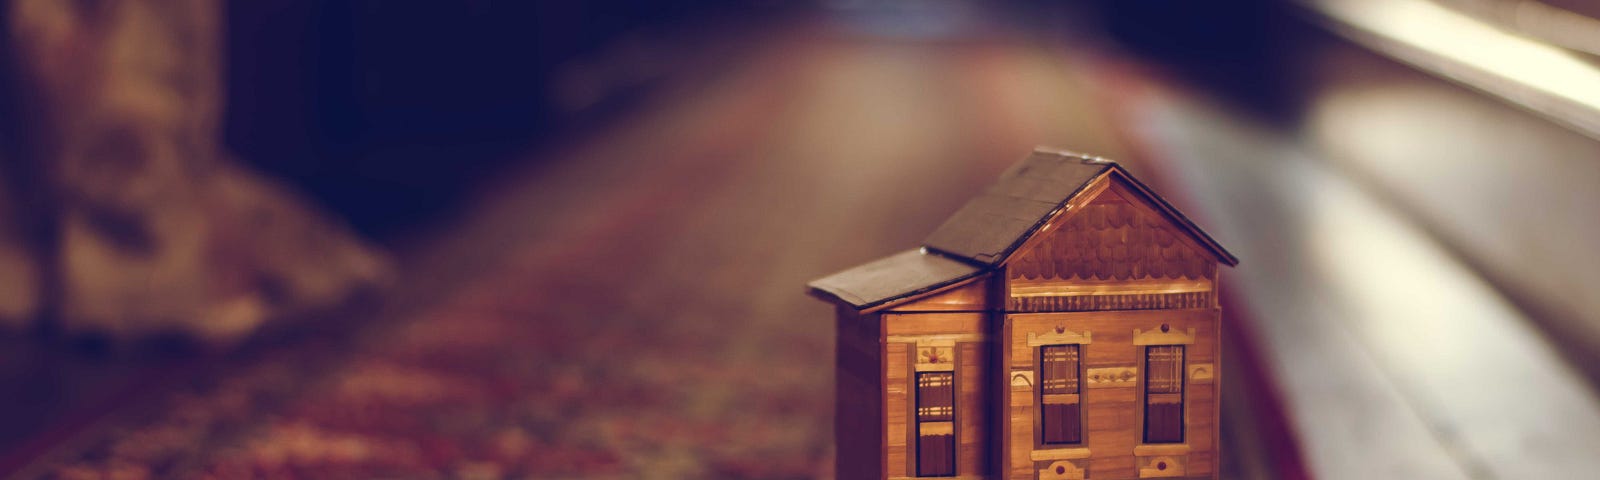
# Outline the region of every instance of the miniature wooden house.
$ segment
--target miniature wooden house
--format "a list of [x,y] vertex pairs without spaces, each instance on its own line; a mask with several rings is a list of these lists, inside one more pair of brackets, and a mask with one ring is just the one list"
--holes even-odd
[[1235,265],[1237,260],[1160,197],[1114,162],[1072,154],[1035,151],[937,229],[920,247],[811,282],[811,293],[837,304],[837,382],[836,405],[837,479],[941,477],[1027,479],[1217,478],[1218,470],[1219,309],[1216,296],[1218,264]]

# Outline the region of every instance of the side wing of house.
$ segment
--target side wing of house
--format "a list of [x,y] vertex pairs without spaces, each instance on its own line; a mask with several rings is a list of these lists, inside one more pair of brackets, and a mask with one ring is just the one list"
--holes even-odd
[[944,292],[878,312],[883,327],[883,368],[885,427],[885,478],[960,476],[968,479],[990,475],[996,450],[993,401],[995,361],[992,335],[997,319],[990,302],[995,287],[990,276],[982,276]]
[[1001,267],[999,295],[1006,306],[1001,330],[1002,418],[1002,479],[1035,479],[1187,477],[1213,478],[1216,473],[1217,403],[1215,370],[1219,329],[1215,290],[1219,258],[1186,223],[1118,170],[1099,177],[1019,247]]

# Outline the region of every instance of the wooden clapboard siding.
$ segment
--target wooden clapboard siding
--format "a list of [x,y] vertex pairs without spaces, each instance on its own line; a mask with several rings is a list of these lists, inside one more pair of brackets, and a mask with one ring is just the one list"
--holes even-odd
[[[1130,398],[1112,401],[1096,400],[1086,403],[1084,408],[1093,414],[1088,416],[1085,425],[1087,434],[1092,437],[1093,432],[1104,431],[1110,431],[1135,428],[1137,424],[1136,411],[1134,400]],[[1095,392],[1090,398],[1096,398],[1105,396],[1103,392]]]
[[988,420],[991,407],[987,397],[992,383],[990,372],[993,367],[992,362],[988,361],[989,346],[983,342],[962,342],[957,344],[957,384],[959,391],[956,403],[958,444],[957,473],[961,475],[982,475],[989,472],[989,451],[991,447]]
[[1089,466],[1091,478],[1129,479],[1137,477],[1136,460],[1131,454],[1120,455],[1103,455],[1097,454],[1090,459]]
[[[1192,362],[1214,363],[1216,337],[1214,309],[1190,309],[1182,310],[1117,311],[1107,312],[1067,312],[1011,314],[1010,318],[1020,319],[1015,336],[1008,344],[1009,356],[1008,366],[1016,367],[1033,366],[1032,349],[1026,345],[1027,332],[1044,333],[1052,331],[1059,324],[1073,332],[1093,332],[1094,342],[1086,348],[1085,364],[1089,368],[1123,366],[1132,366],[1138,363],[1138,351],[1132,348],[1132,330],[1136,328],[1145,330],[1158,329],[1162,323],[1179,330],[1196,329],[1196,353]],[[1130,348],[1112,348],[1113,345],[1122,345]]]
[[841,312],[837,328],[836,343],[836,368],[840,373],[864,378],[874,385],[881,383],[881,347],[878,315],[857,315],[852,312],[848,314]]
[[1034,442],[1035,428],[1034,416],[1036,407],[1035,400],[1030,391],[1020,391],[1012,390],[1007,418],[1009,429],[1007,441],[1009,445],[1027,445],[1029,448],[1010,448],[1006,454],[1009,465],[1009,479],[1031,479],[1034,475],[1034,464],[1029,455]]
[[883,379],[881,373],[881,331],[879,315],[859,315],[851,309],[840,306],[837,313],[836,369],[838,378],[835,395],[835,438],[837,449],[835,469],[835,478],[862,478],[880,475],[883,470],[884,455],[878,439],[883,437]]
[[1137,352],[1130,348],[1122,348],[1132,344],[1132,327],[1124,328],[1101,328],[1095,329],[1098,325],[1079,324],[1083,330],[1091,332],[1095,342],[1085,347],[1085,365],[1089,368],[1098,368],[1132,366],[1137,364]]
[[903,477],[915,475],[910,463],[914,456],[911,437],[915,432],[910,427],[911,374],[913,362],[914,345],[900,342],[892,342],[883,344],[884,359],[883,366],[883,400],[885,416],[884,450],[885,464],[883,469],[887,477]]
[[1196,476],[1216,470],[1215,451],[1196,451],[1186,455],[1187,459],[1185,466],[1185,472],[1187,475]]
[[[1217,362],[1217,312],[1215,308],[1086,312],[1009,313],[1003,322],[1004,360],[1007,369],[1035,370],[1037,350],[1027,345],[1028,334],[1048,334],[1059,328],[1091,336],[1092,342],[1081,347],[1085,368],[1134,369],[1142,374],[1141,348],[1133,344],[1133,330],[1154,331],[1166,324],[1170,330],[1186,332],[1194,328],[1194,342],[1185,346],[1186,364]],[[1139,458],[1132,453],[1142,440],[1141,397],[1137,382],[1098,386],[1086,381],[1082,392],[1086,418],[1084,440],[1091,453],[1088,463],[1091,478],[1137,478]],[[1185,406],[1187,418],[1185,443],[1190,449],[1186,474],[1207,476],[1215,472],[1216,422],[1216,383],[1186,384]],[[1031,478],[1047,463],[1031,461],[1029,456],[1036,444],[1034,390],[1008,388],[1006,454],[1009,478]]]
[[1222,421],[1221,417],[1222,403],[1222,367],[1223,361],[1222,328],[1221,305],[1212,308],[1213,328],[1209,329],[1215,341],[1209,345],[1212,355],[1212,378],[1207,387],[1213,391],[1212,400],[1215,404],[1211,411],[1202,413],[1208,413],[1212,421],[1209,438],[1211,444],[1201,450],[1210,452],[1209,459],[1211,460],[1210,471],[1214,478],[1221,478],[1221,463],[1218,459],[1222,456],[1223,444],[1220,437]]
[[967,281],[942,292],[937,293],[883,310],[887,312],[933,312],[978,311],[987,310],[989,306],[987,302],[989,283],[989,275],[983,275]]
[[[1000,390],[999,398],[1001,415],[999,415],[999,451],[997,455],[999,464],[997,469],[1003,478],[1014,480],[1033,479],[1032,465],[1027,457],[1027,453],[1010,447],[1018,442],[1018,434],[1025,440],[1032,436],[1032,422],[1026,415],[1031,413],[1031,409],[1019,408],[1015,402],[1031,402],[1031,396],[1027,390],[1020,391],[1012,386],[1011,375],[1014,363],[1019,360],[1014,355],[1014,350],[1008,347],[1012,342],[1011,318],[1004,317],[999,320],[1002,326],[1000,331],[999,364],[997,368],[1006,378],[996,383]],[[1023,416],[1028,422],[1019,422],[1017,416]],[[1025,414],[1018,410],[1027,410]]]
[[886,334],[892,337],[901,337],[923,335],[952,334],[960,334],[983,335],[985,322],[990,314],[978,312],[961,312],[957,313],[883,313]]
[[882,412],[878,400],[880,384],[869,382],[854,376],[839,378],[836,394],[835,411],[835,437],[838,450],[836,461],[836,478],[858,477],[862,475],[874,475],[881,470],[882,454],[876,439],[881,438],[882,424],[876,420]]
[[926,340],[955,340],[956,396],[957,474],[979,476],[989,473],[994,444],[991,433],[993,368],[987,332],[991,313],[981,311],[959,312],[913,312],[893,311],[881,314],[884,337],[885,360],[882,377],[885,383],[886,441],[886,471],[889,477],[915,475],[916,446],[911,408],[915,393],[911,385],[915,362],[916,342]]
[[1214,474],[1218,472],[1220,466],[1213,460],[1216,458],[1219,432],[1217,423],[1219,407],[1216,384],[1191,384],[1186,386],[1186,431],[1185,441],[1191,448],[1185,473],[1192,475],[1209,472]]
[[[1202,342],[1215,342],[1215,333],[1212,328],[1214,310],[1209,309],[1190,309],[1186,310],[1039,313],[1021,313],[1008,315],[1014,322],[1013,329],[1019,334],[1011,342],[1026,349],[1026,332],[1045,333],[1053,330],[1058,323],[1073,331],[1093,331],[1093,339],[1089,354],[1093,362],[1102,355],[1116,356],[1131,362],[1137,360],[1137,353],[1120,353],[1115,349],[1093,347],[1105,344],[1132,345],[1132,329],[1150,330],[1157,329],[1163,324],[1168,324],[1172,329],[1181,331],[1195,327],[1196,340],[1195,345],[1200,346]],[[1205,347],[1210,355],[1210,347]]]

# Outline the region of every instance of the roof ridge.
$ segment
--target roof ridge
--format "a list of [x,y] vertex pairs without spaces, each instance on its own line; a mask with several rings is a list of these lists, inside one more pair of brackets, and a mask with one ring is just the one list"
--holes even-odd
[[1105,164],[1118,165],[1117,161],[1099,156],[1059,148],[1044,146],[1036,146],[1033,150],[1034,153],[1040,153],[1051,154],[1063,157],[1071,157],[1080,159],[1085,164]]
[[982,270],[988,270],[994,268],[996,265],[984,262],[924,244],[919,246],[919,253],[926,255],[932,255],[960,262],[971,265]]

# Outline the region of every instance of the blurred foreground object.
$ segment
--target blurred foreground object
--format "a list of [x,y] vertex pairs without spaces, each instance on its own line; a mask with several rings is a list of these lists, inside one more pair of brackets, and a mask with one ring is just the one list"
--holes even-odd
[[229,343],[255,330],[266,318],[336,304],[362,287],[378,284],[389,275],[387,262],[340,225],[318,215],[314,208],[241,166],[219,147],[220,86],[220,4],[208,0],[97,2],[14,0],[5,5],[14,95],[19,98],[15,158],[6,163],[6,200],[0,244],[0,266],[8,278],[0,298],[0,314],[11,327],[25,327],[35,319],[54,320],[66,334],[107,334],[122,340],[175,333],[214,345]]

